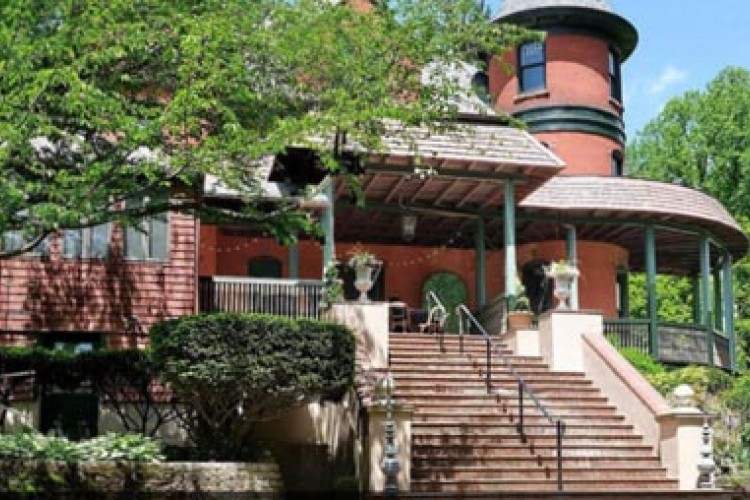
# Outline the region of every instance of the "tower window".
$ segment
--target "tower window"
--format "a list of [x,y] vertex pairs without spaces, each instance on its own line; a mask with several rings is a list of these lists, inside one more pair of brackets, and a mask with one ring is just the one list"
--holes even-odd
[[624,159],[622,153],[619,151],[613,151],[611,158],[611,168],[612,176],[620,177],[624,176]]
[[622,91],[621,70],[619,56],[613,49],[610,49],[608,55],[608,68],[610,83],[610,96],[620,102],[622,101]]
[[525,93],[546,89],[546,61],[545,44],[541,42],[530,42],[520,46],[518,52],[518,59],[519,63],[518,67],[519,87],[520,93]]

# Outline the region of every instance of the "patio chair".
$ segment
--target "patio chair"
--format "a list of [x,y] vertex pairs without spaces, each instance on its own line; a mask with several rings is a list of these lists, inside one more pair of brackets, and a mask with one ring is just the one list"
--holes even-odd
[[418,326],[420,333],[444,333],[446,321],[449,315],[442,305],[434,305],[429,311],[427,319],[424,323],[420,323]]
[[409,317],[407,305],[402,302],[391,302],[389,306],[389,332],[399,332],[409,333]]

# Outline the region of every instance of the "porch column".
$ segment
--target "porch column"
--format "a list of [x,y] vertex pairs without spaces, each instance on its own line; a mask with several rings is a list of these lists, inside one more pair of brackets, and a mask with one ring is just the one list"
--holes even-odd
[[[577,237],[575,225],[569,225],[566,229],[566,260],[570,263],[578,267],[577,256]],[[579,310],[579,296],[578,277],[574,277],[572,285],[570,298],[570,306],[572,310]]]
[[658,309],[658,305],[656,293],[656,278],[657,268],[656,255],[655,232],[653,225],[647,224],[645,230],[645,259],[647,278],[646,282],[647,290],[647,302],[649,318],[649,347],[650,355],[655,359],[659,359]]
[[335,258],[334,229],[334,183],[332,178],[329,178],[327,184],[324,189],[324,194],[329,205],[323,211],[321,219],[321,224],[324,235],[324,240],[322,256],[322,264],[323,272],[322,276],[324,276],[326,267]]
[[289,245],[287,249],[288,251],[288,259],[289,277],[292,279],[299,279],[299,244],[296,242]]
[[625,318],[630,318],[629,287],[629,273],[625,270],[617,273],[617,279],[619,290],[620,304],[620,317]]
[[515,183],[512,179],[505,182],[504,205],[504,242],[505,264],[505,297],[516,296],[516,282],[517,270],[516,266],[515,219]]
[[476,303],[479,308],[486,304],[486,263],[485,240],[485,222],[483,218],[478,217],[475,236],[475,248],[476,264],[475,271],[476,293]]
[[705,327],[706,331],[707,351],[707,362],[709,366],[714,366],[713,348],[714,344],[710,292],[710,280],[711,276],[710,261],[710,243],[709,239],[705,233],[702,233],[700,243],[700,267],[701,289],[701,320],[700,324]]
[[713,270],[713,286],[714,314],[713,323],[716,329],[723,332],[724,331],[723,318],[724,320],[723,310],[722,287],[722,268],[720,264],[718,264]]
[[724,331],[727,336],[729,345],[729,352],[730,368],[732,372],[736,372],[735,343],[734,320],[734,299],[732,273],[732,255],[727,251],[725,251],[722,267],[722,273],[723,297],[724,305],[723,309],[724,315]]

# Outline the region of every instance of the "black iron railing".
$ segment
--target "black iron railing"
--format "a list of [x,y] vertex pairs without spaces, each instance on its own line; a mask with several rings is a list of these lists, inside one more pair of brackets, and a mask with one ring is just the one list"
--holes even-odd
[[199,308],[201,312],[247,312],[278,315],[296,318],[309,318],[318,319],[320,315],[320,305],[323,294],[323,282],[313,280],[298,280],[225,277],[214,276],[212,277],[201,277],[199,281]]
[[514,367],[508,358],[502,352],[500,347],[465,305],[459,305],[456,309],[456,314],[459,319],[459,347],[462,353],[464,349],[464,332],[474,331],[482,335],[485,341],[486,348],[485,371],[485,382],[488,394],[492,394],[492,361],[495,356],[506,368],[517,384],[518,410],[518,423],[516,428],[523,441],[526,442],[525,421],[525,399],[528,398],[542,415],[555,427],[556,435],[557,491],[563,491],[562,445],[565,431],[565,425],[564,421],[550,412],[541,402],[528,384]]

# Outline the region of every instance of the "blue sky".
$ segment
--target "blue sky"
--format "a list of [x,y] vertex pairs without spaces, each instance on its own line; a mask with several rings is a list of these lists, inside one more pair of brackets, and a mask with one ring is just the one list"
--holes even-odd
[[[624,103],[626,108],[625,118],[629,139],[651,119],[655,117],[668,100],[692,89],[703,89],[724,68],[731,65],[750,68],[750,0],[609,0],[614,9],[621,15],[631,21],[638,30],[640,38],[635,52],[623,66]],[[499,5],[502,0],[494,0],[493,6]]]

